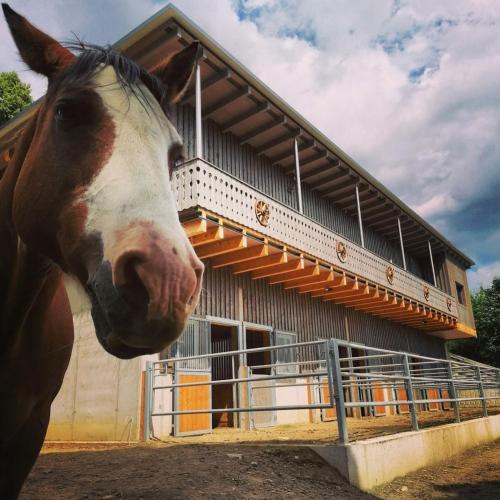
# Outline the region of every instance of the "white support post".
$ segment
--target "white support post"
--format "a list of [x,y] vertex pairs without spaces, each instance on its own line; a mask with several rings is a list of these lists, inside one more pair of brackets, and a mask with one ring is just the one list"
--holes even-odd
[[406,272],[407,268],[404,249],[404,248],[402,231],[400,219],[400,217],[398,217],[397,222],[398,222],[398,226],[400,242],[402,258],[403,263],[403,267]]
[[429,239],[428,241],[428,245],[430,260],[431,265],[432,273],[433,278],[434,286],[437,287],[437,282],[436,277],[434,264],[432,252],[431,243]]
[[364,249],[365,247],[364,236],[362,222],[361,208],[360,204],[359,191],[359,187],[357,183],[355,187],[356,199],[357,206],[358,220],[359,228],[361,241],[361,245]]
[[196,143],[195,153],[197,158],[203,158],[202,126],[202,114],[201,91],[201,73],[200,64],[198,63],[196,67],[195,82],[195,97],[196,119]]
[[300,167],[298,149],[298,142],[296,137],[294,143],[294,152],[295,162],[296,178],[297,192],[299,213],[303,213],[302,195],[301,188]]

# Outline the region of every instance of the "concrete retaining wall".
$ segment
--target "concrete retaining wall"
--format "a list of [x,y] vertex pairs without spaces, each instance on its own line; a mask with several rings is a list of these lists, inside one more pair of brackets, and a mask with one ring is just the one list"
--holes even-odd
[[343,446],[314,446],[311,448],[332,465],[352,484],[365,491],[419,469],[447,459],[468,449],[500,438],[500,414],[490,417],[477,419],[457,424],[451,424],[413,432],[408,432],[360,441]]

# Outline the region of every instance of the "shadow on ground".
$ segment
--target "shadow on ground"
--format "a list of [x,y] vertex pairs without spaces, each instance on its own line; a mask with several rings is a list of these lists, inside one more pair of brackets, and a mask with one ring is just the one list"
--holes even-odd
[[128,499],[193,499],[201,497],[205,499],[237,499],[290,498],[302,499],[319,498],[366,499],[372,497],[361,492],[349,484],[333,469],[306,447],[265,445],[214,445],[137,446],[110,450],[49,452],[40,457],[22,492],[21,499],[83,499],[87,498]]

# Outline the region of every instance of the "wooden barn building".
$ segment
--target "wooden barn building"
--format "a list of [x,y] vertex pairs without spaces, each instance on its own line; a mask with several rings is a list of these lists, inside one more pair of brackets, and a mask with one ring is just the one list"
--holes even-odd
[[[196,251],[206,266],[203,290],[195,318],[172,353],[187,355],[336,338],[365,345],[445,358],[447,340],[475,336],[466,272],[474,262],[292,108],[171,4],[115,44],[116,48],[148,69],[195,39],[204,47],[190,89],[176,108],[173,120],[186,144],[186,161],[174,169],[172,177],[180,217]],[[141,435],[145,358],[122,362],[107,355],[97,343],[88,311],[75,311],[76,341],[72,359],[62,391],[55,402],[48,438],[72,440],[135,440]],[[0,169],[5,168],[20,131],[35,109],[36,104],[0,129]],[[214,389],[210,397],[215,408],[231,405],[227,391]],[[263,360],[248,356],[248,364],[258,365]],[[236,425],[229,416],[225,425]],[[211,369],[225,370],[223,365]]]

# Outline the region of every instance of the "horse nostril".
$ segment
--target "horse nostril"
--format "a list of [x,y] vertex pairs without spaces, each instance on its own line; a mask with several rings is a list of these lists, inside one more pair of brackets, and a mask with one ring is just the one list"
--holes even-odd
[[149,295],[145,285],[138,272],[138,268],[144,261],[144,257],[134,252],[131,252],[120,257],[115,268],[115,286],[120,292],[123,298],[130,304],[143,309],[149,303]]

